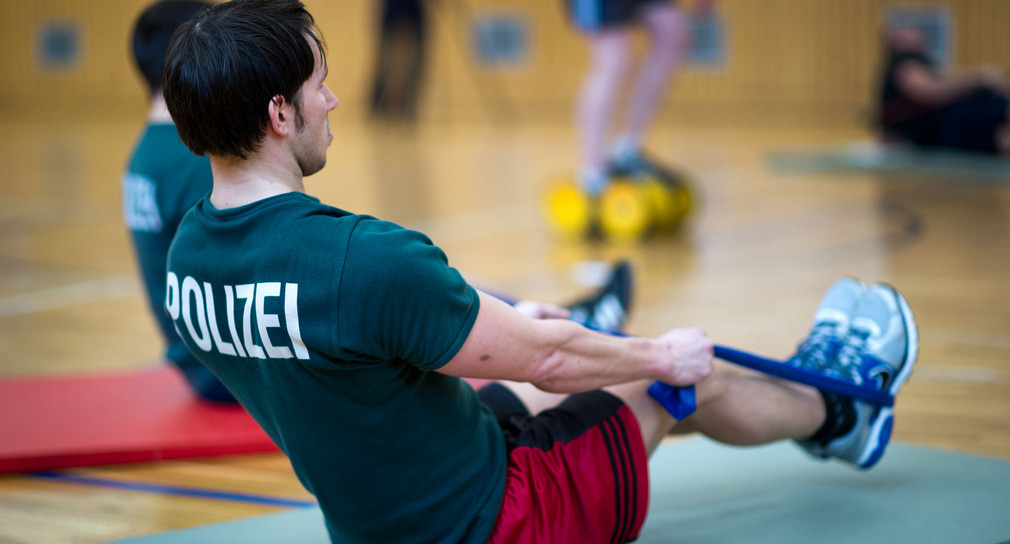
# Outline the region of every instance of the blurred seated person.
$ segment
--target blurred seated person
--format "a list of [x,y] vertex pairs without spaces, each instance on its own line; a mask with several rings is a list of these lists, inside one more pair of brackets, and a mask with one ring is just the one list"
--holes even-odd
[[1010,155],[1010,121],[1006,82],[1000,70],[992,67],[978,67],[955,74],[943,74],[928,53],[925,39],[920,30],[910,26],[899,26],[889,30],[886,37],[887,53],[881,85],[881,100],[877,123],[884,142],[901,142],[924,148],[947,148],[979,153]]

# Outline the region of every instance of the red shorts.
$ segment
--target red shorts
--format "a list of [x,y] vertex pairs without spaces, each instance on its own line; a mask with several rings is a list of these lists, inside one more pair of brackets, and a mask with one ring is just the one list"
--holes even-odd
[[645,520],[648,504],[648,458],[636,418],[631,410],[618,398],[605,392],[597,391],[573,395],[556,408],[531,417],[512,393],[498,383],[481,389],[481,398],[497,413],[509,450],[509,456],[503,502],[489,542],[506,544],[541,543],[612,543],[627,542],[636,539]]

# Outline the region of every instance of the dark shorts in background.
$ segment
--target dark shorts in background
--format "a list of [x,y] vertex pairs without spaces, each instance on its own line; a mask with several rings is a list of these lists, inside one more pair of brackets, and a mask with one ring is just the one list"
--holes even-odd
[[571,23],[582,31],[590,31],[625,25],[635,20],[641,8],[649,4],[664,3],[673,4],[673,0],[564,0]]
[[911,143],[924,148],[942,148],[989,154],[998,154],[996,142],[998,132],[1007,122],[1010,101],[1007,96],[987,89],[980,89],[952,104],[916,115],[900,122],[886,123],[889,118],[900,118],[902,102],[897,105],[887,104],[883,105],[883,131],[888,138]]
[[606,392],[596,391],[573,395],[555,408],[531,417],[517,397],[504,386],[493,382],[479,391],[480,399],[494,411],[502,428],[509,453],[505,493],[490,543],[565,543],[626,542],[637,538],[645,519],[648,505],[648,458],[636,417],[620,399]]

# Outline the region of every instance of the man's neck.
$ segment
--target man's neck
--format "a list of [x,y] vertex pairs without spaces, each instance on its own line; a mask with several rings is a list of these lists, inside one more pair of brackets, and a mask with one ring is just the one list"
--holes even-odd
[[149,124],[172,124],[173,120],[165,102],[164,96],[159,90],[151,99],[147,120]]
[[211,156],[210,160],[214,182],[210,201],[216,209],[227,209],[241,206],[274,196],[291,192],[305,192],[302,175],[296,164],[292,165],[282,160],[276,160],[271,155],[269,146],[265,146],[245,160],[232,157]]

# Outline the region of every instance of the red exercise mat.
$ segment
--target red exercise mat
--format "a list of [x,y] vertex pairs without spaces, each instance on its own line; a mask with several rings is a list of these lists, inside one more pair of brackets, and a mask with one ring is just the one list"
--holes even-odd
[[182,378],[173,368],[167,367],[130,373],[10,379],[0,381],[0,472],[19,472],[104,464],[270,451],[278,450],[257,423],[238,405],[218,405],[198,401]]

